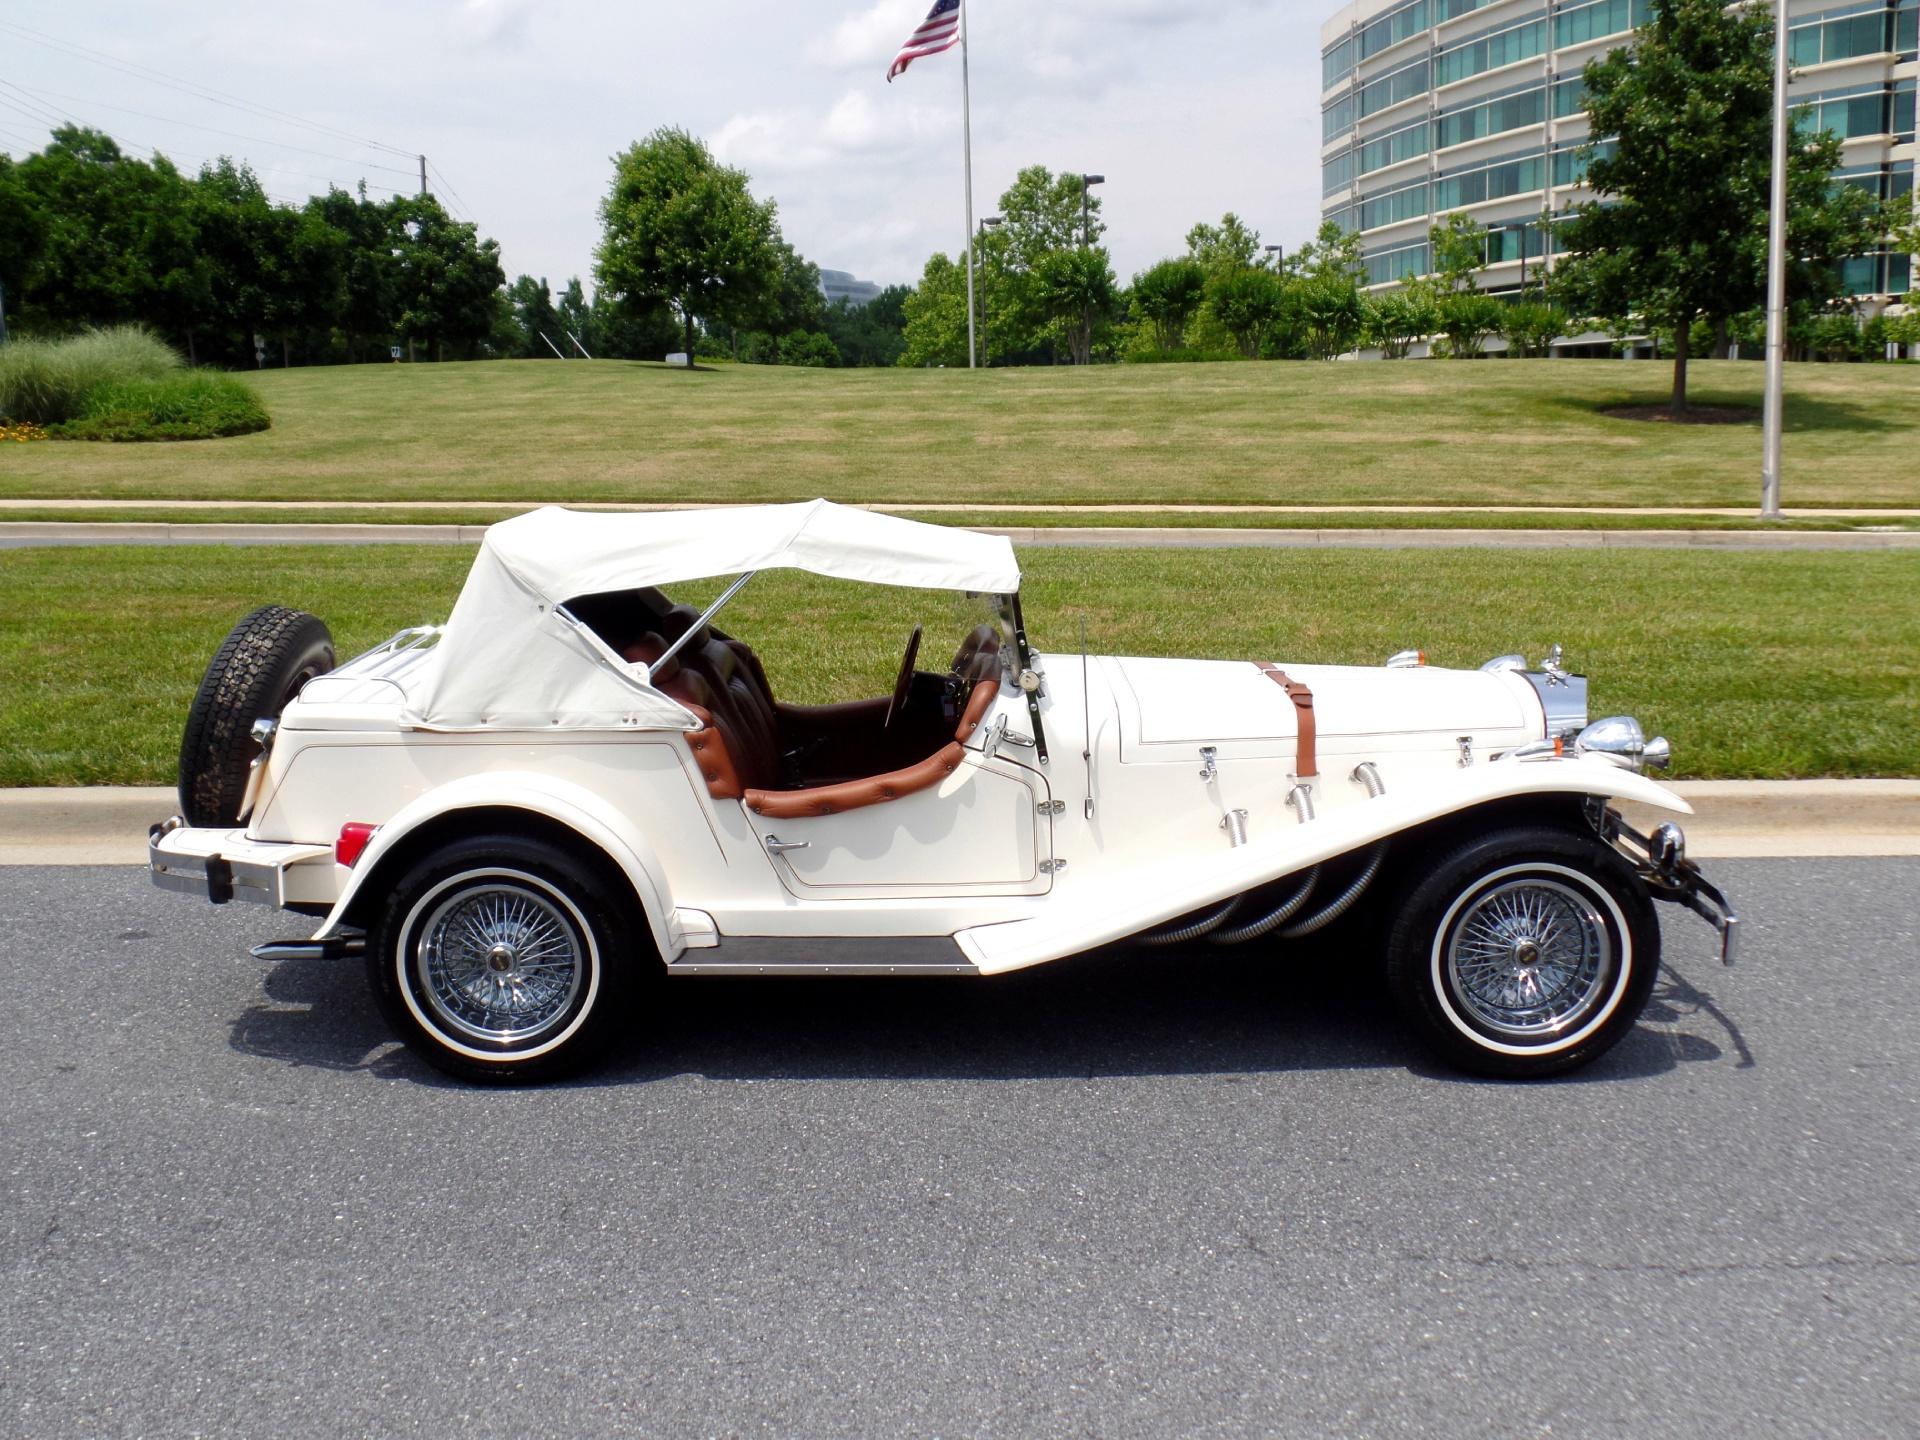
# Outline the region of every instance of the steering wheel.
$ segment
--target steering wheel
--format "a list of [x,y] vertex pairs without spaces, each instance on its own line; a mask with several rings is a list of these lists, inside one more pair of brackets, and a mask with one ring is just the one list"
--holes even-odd
[[883,725],[883,729],[890,728],[893,721],[905,709],[915,671],[915,666],[922,639],[922,626],[916,623],[909,637]]

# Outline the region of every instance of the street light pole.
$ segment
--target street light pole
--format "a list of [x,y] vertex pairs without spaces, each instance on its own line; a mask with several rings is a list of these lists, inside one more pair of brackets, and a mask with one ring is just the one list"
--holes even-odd
[[1282,270],[1284,262],[1284,246],[1276,244],[1268,244],[1263,246],[1263,250],[1272,257],[1272,264],[1275,272],[1278,273]]
[[1769,240],[1766,369],[1763,420],[1764,435],[1761,519],[1781,519],[1780,496],[1784,387],[1787,198],[1789,145],[1790,141],[1788,19],[1786,0],[1775,0],[1775,83]]
[[1105,182],[1105,175],[1091,174],[1082,174],[1080,178],[1082,185],[1083,231],[1082,242],[1083,248],[1090,247],[1090,209],[1089,192],[1091,186]]

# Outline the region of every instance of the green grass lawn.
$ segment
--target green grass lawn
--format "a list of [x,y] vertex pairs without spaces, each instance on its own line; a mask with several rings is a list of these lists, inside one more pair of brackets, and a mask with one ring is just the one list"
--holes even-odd
[[[964,371],[819,371],[729,365],[691,373],[635,362],[529,362],[317,368],[251,375],[274,418],[269,432],[212,441],[128,446],[43,442],[0,451],[0,497],[570,501],[839,500],[899,503],[1145,502],[1756,505],[1761,437],[1755,425],[1672,426],[1605,417],[1602,407],[1659,402],[1670,377],[1661,363],[1584,361],[1214,364]],[[1791,366],[1784,499],[1793,505],[1920,507],[1920,366]],[[1695,396],[1702,404],[1758,404],[1762,367],[1724,361],[1696,366]]]
[[[1473,665],[1496,653],[1565,644],[1571,666],[1592,675],[1594,713],[1632,712],[1676,744],[1676,774],[1697,777],[1920,776],[1920,555],[1583,551],[1031,551],[1023,553],[1027,614],[1037,645],[1072,651],[1083,615],[1094,651],[1375,664],[1402,647],[1423,646],[1436,664]],[[462,546],[43,549],[0,552],[0,785],[172,783],[184,712],[209,656],[238,615],[270,600],[312,610],[328,621],[347,655],[406,625],[445,618],[472,556]],[[724,625],[761,649],[783,696],[819,702],[885,691],[912,621],[928,623],[935,663],[965,625],[952,599],[780,573],[756,579],[731,606]]]

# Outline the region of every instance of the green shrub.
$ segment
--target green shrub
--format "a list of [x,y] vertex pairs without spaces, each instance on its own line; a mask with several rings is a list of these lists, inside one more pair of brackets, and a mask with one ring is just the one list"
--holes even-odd
[[94,392],[118,383],[155,379],[183,369],[180,356],[162,341],[135,326],[91,331],[62,341],[20,340],[0,347],[0,418],[50,425],[77,419],[87,413]]
[[100,387],[90,394],[84,415],[56,426],[50,432],[61,438],[75,440],[130,441],[207,439],[268,429],[270,420],[253,388],[223,372],[183,370],[154,379],[129,380]]

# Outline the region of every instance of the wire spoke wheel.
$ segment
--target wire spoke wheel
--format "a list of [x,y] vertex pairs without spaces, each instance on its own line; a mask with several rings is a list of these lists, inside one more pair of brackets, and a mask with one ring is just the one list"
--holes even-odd
[[1592,898],[1560,880],[1541,875],[1510,878],[1482,889],[1457,912],[1443,944],[1447,984],[1474,1021],[1497,1034],[1521,1041],[1551,1039],[1577,1026],[1605,996],[1612,982],[1615,958],[1610,929]]
[[538,1034],[569,1009],[584,979],[584,942],[574,922],[549,898],[525,886],[502,881],[461,889],[442,899],[419,926],[415,962],[420,991],[436,1018],[465,1035],[497,1045],[512,1045]]

